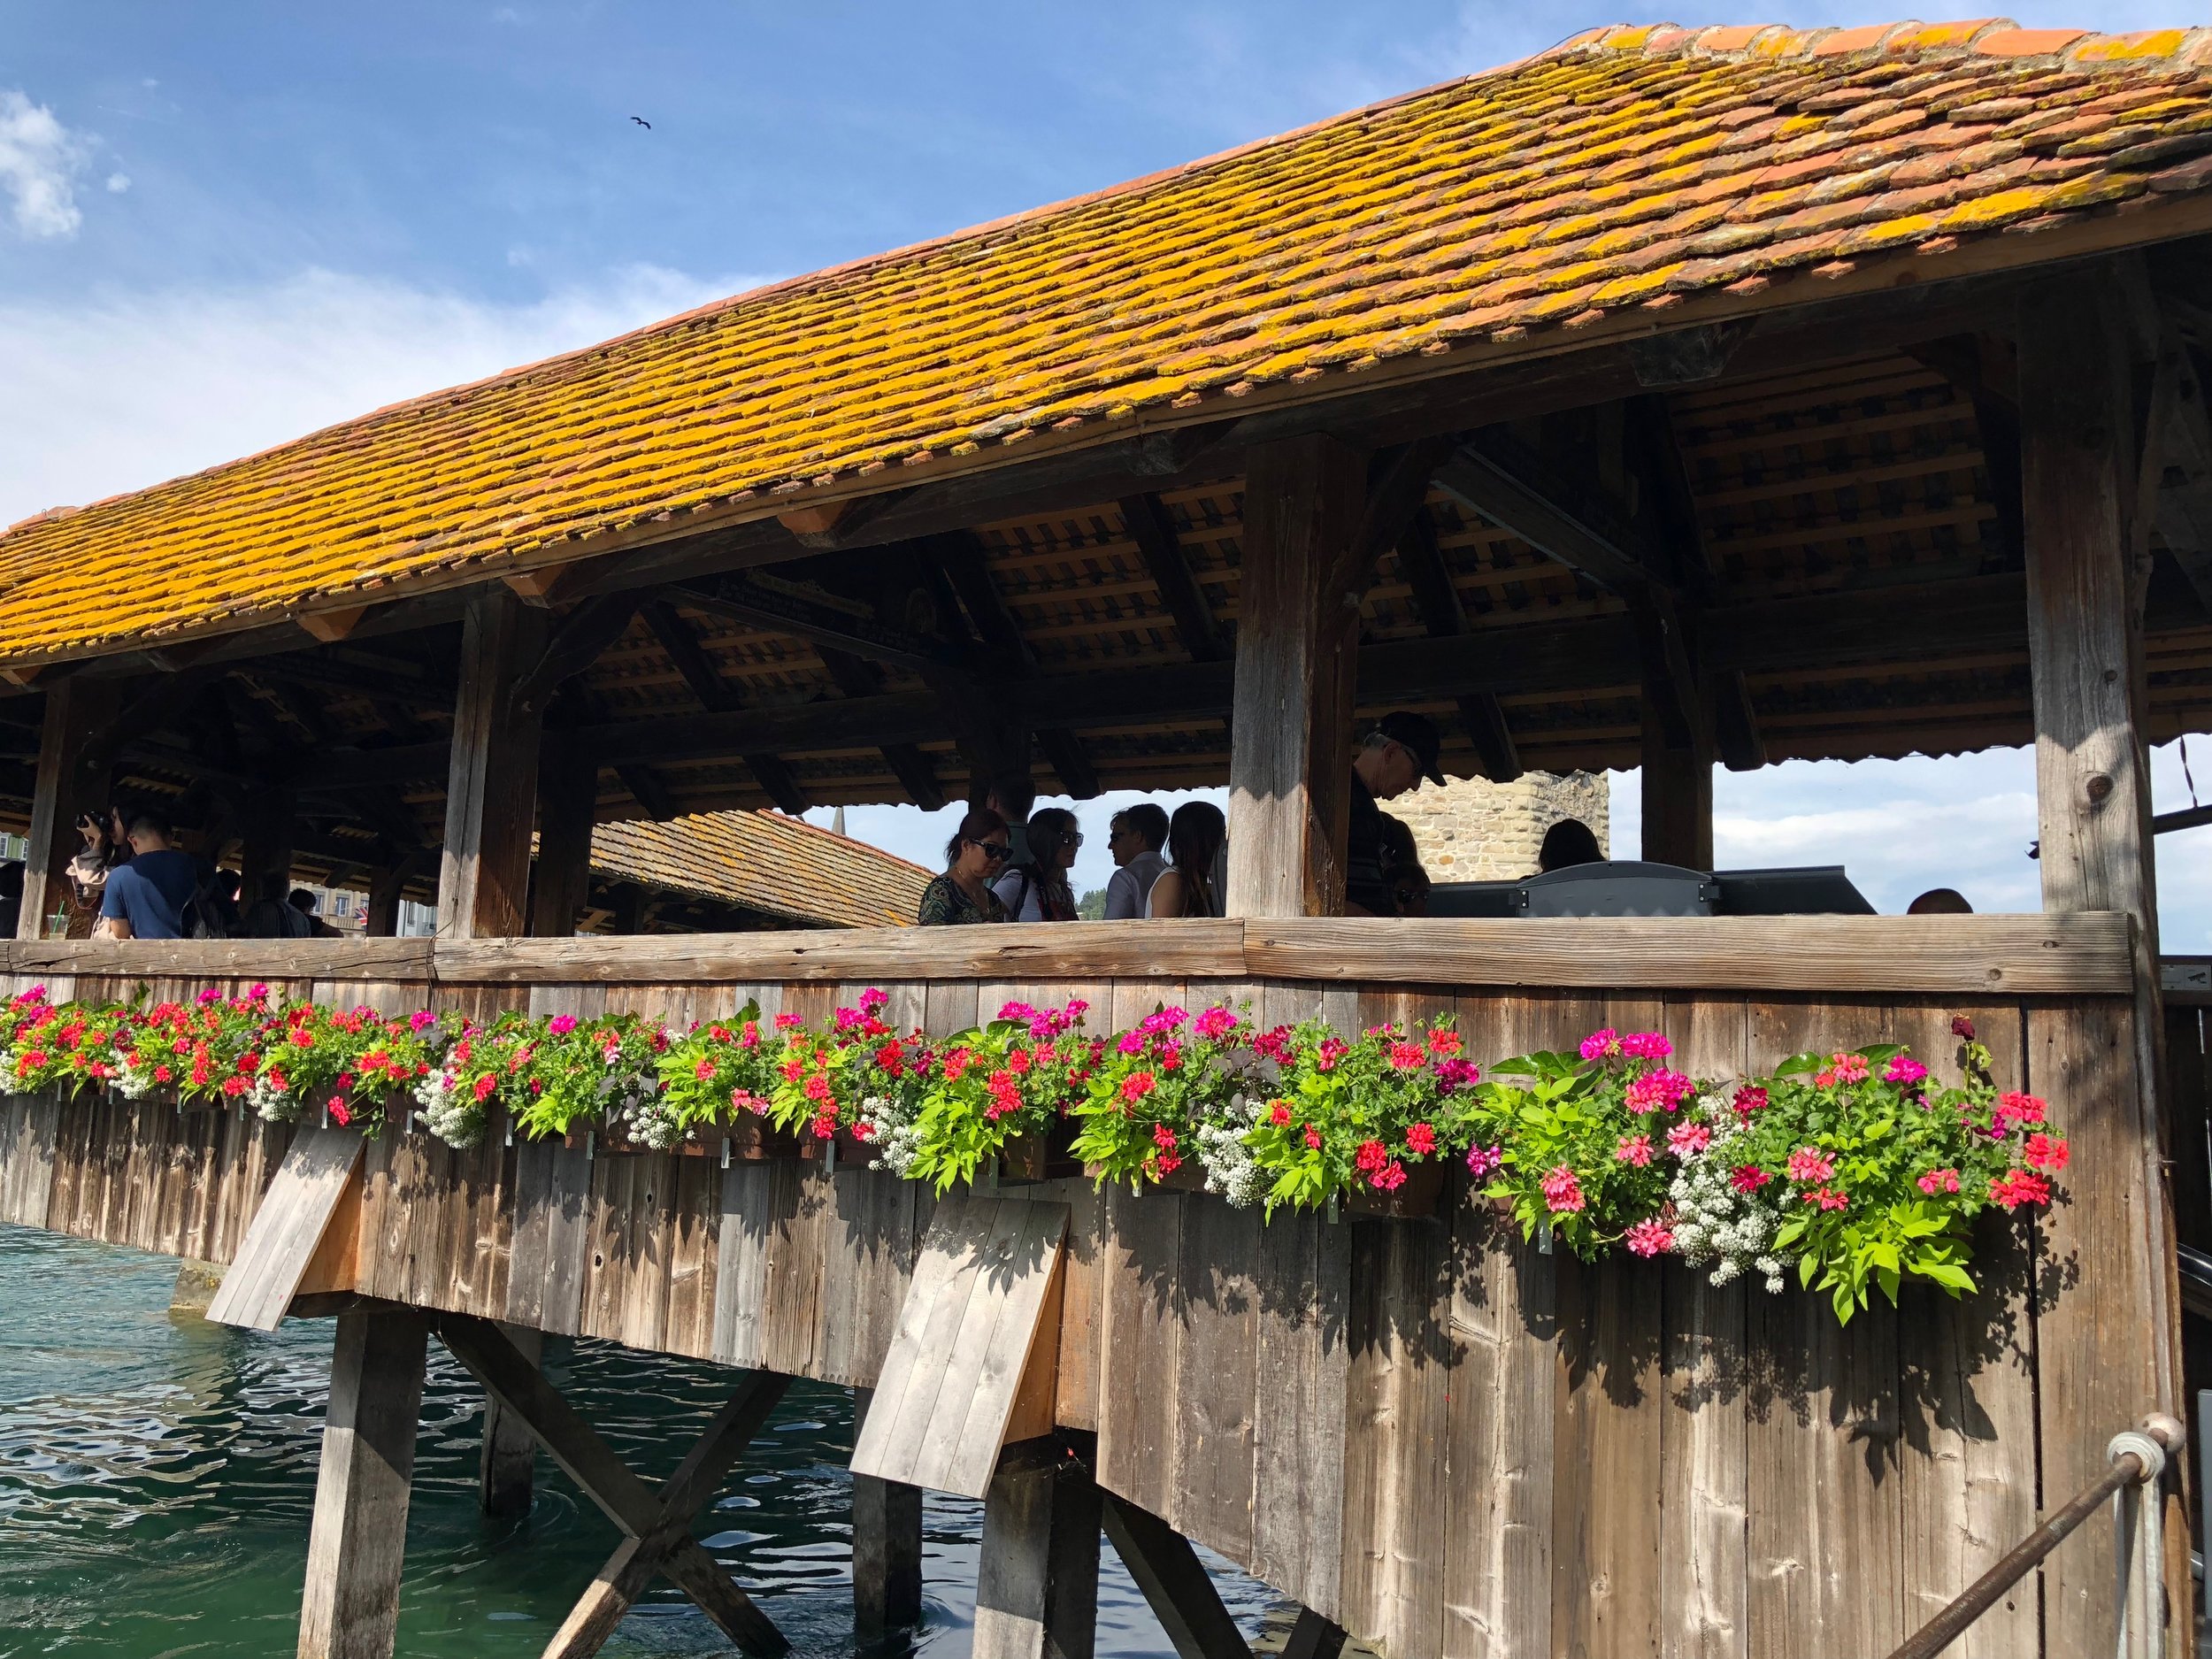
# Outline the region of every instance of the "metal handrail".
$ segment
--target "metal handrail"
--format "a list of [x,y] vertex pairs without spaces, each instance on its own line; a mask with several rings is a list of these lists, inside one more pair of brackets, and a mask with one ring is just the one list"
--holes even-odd
[[[2116,1436],[2108,1448],[2109,1471],[2051,1516],[1892,1654],[1891,1659],[1933,1659],[2088,1518],[2104,1502],[2132,1487],[2155,1483],[2166,1465],[2167,1456],[2185,1443],[2185,1431],[2177,1418],[2154,1413],[2139,1429]],[[2124,1640],[2128,1617],[2128,1557],[2121,1560],[2121,1617]],[[2160,1529],[2154,1525],[2144,1530],[2154,1537]]]

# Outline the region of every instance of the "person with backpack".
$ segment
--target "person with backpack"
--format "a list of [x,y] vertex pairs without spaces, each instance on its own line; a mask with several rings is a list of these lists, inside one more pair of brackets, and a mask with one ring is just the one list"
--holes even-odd
[[1074,813],[1064,809],[1048,807],[1037,810],[1029,818],[1025,831],[1029,857],[1005,871],[993,885],[993,891],[1005,909],[1010,919],[1017,922],[1072,921],[1079,916],[1068,874],[1083,841]]
[[131,815],[125,833],[132,855],[128,863],[113,866],[106,874],[96,937],[117,940],[142,939],[173,940],[188,936],[185,928],[201,881],[196,860],[170,845],[168,824],[149,810]]

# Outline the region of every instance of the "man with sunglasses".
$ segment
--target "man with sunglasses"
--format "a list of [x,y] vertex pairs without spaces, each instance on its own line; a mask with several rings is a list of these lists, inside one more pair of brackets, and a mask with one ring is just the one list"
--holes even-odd
[[1397,915],[1395,897],[1385,872],[1390,862],[1379,803],[1416,790],[1425,779],[1440,786],[1446,781],[1440,764],[1440,736],[1435,724],[1419,714],[1401,710],[1386,714],[1356,748],[1353,756],[1346,867],[1348,914]]

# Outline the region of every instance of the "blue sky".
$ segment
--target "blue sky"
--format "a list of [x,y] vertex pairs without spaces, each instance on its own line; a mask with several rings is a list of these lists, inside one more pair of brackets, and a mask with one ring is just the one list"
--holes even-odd
[[[916,241],[1187,160],[1402,91],[1513,59],[1599,21],[1867,23],[1884,14],[1838,5],[1530,7],[1124,0],[1114,4],[401,4],[355,6],[0,2],[0,523],[202,467],[400,398],[581,344],[749,286]],[[1720,780],[1722,862],[1846,862],[1885,909],[1941,879],[1991,908],[2032,908],[2032,765],[2016,752],[1955,761],[1781,768]],[[2169,948],[2212,950],[2211,831],[2162,841]],[[2010,10],[2023,24],[2147,27],[2185,19],[2147,0],[2063,0]],[[851,827],[923,858],[943,833],[910,810],[854,813]],[[1102,880],[1104,810],[1094,810],[1080,876]],[[1633,852],[1633,786],[1617,791],[1616,850]],[[2187,803],[2171,751],[2159,757],[2159,805]]]

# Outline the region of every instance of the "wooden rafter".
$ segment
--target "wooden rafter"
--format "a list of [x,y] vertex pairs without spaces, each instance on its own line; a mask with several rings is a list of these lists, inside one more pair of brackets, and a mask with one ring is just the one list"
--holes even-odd
[[[1010,607],[990,574],[981,546],[971,534],[957,534],[932,538],[928,544],[938,567],[955,592],[987,650],[1014,674],[1033,673],[1036,661]],[[1079,738],[1067,726],[1056,725],[1035,727],[1036,741],[1070,795],[1079,799],[1093,798],[1099,791],[1098,773]],[[956,685],[941,673],[934,687],[972,741],[976,726],[986,724],[973,710],[995,708],[999,699],[975,684]],[[1018,687],[1009,687],[1009,697],[1024,697]]]
[[541,655],[516,683],[511,695],[511,706],[518,712],[541,711],[554,691],[565,681],[586,671],[627,630],[640,603],[635,595],[615,595],[584,602],[568,615],[549,640]]
[[[664,600],[648,600],[640,608],[650,629],[703,706],[710,712],[728,711],[741,707],[741,700],[716,668],[691,627],[672,605]],[[762,789],[780,810],[795,817],[804,813],[810,803],[788,764],[771,749],[745,752],[743,759]]]
[[[946,796],[927,755],[914,742],[895,742],[881,745],[879,751],[911,802],[926,811],[938,811],[945,803]],[[849,653],[817,643],[814,649],[845,698],[870,697],[881,691],[882,676],[873,665]]]
[[789,1647],[772,1622],[690,1535],[690,1526],[779,1402],[790,1379],[774,1372],[751,1371],[657,1494],[621,1463],[604,1441],[489,1319],[436,1313],[432,1327],[451,1353],[504,1409],[526,1426],[559,1466],[626,1536],[546,1649],[548,1659],[584,1659],[599,1648],[627,1609],[657,1577],[665,1576],[691,1597],[719,1628],[749,1654],[773,1656]]
[[787,594],[742,577],[726,579],[712,590],[688,584],[664,590],[667,598],[705,613],[723,616],[757,628],[790,634],[895,666],[916,670],[960,664],[960,657],[940,643],[895,629],[832,606]]
[[1227,655],[1226,647],[1177,532],[1172,517],[1156,494],[1141,494],[1122,498],[1118,503],[1125,526],[1174,623],[1186,651],[1195,661],[1219,661]]
[[[1396,544],[1401,567],[1425,628],[1432,637],[1455,637],[1468,631],[1464,609],[1439,549],[1433,526],[1425,515],[1417,513],[1407,524]],[[1462,721],[1485,776],[1496,782],[1510,782],[1524,770],[1502,703],[1494,692],[1473,691],[1462,694],[1458,700]]]

